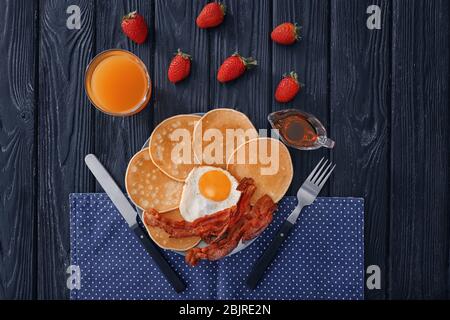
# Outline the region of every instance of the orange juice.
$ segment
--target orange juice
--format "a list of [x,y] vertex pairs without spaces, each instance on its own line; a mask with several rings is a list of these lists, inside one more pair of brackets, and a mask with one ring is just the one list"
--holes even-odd
[[105,51],[94,58],[87,69],[85,81],[86,90],[89,98],[94,106],[106,113],[113,115],[131,115],[136,113],[143,109],[150,99],[151,91],[151,81],[144,63],[136,55],[124,50],[115,49]]

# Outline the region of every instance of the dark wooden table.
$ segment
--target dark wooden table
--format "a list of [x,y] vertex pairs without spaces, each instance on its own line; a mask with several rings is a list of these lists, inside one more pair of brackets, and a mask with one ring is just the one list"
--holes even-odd
[[[158,122],[174,114],[205,111],[217,107],[231,107],[243,110],[259,128],[267,128],[266,116],[271,111],[293,106],[313,113],[322,120],[337,143],[334,151],[292,152],[295,168],[295,179],[290,192],[296,190],[314,163],[325,154],[337,162],[337,169],[324,194],[336,196],[360,196],[365,198],[365,265],[379,265],[382,273],[381,290],[366,290],[367,299],[449,298],[449,190],[450,172],[449,85],[450,59],[449,40],[450,0],[223,0],[229,9],[224,24],[213,30],[200,30],[195,25],[195,18],[207,0],[133,0],[127,1],[89,0],[1,0],[0,33],[0,212],[0,298],[31,298],[48,299],[68,297],[66,268],[70,262],[68,194],[72,192],[102,192],[82,161],[87,153],[96,153],[121,185],[128,160],[142,145]],[[137,54],[149,68],[154,86],[152,101],[144,111],[130,118],[116,118],[102,114],[90,105],[84,93],[83,78],[86,65],[95,54],[109,48],[125,48]],[[259,67],[233,83],[222,85],[215,80],[216,71],[224,58],[236,51],[259,60]],[[150,40],[139,46],[126,39],[120,30],[120,19],[126,13],[136,9],[144,15],[150,26]],[[276,103],[273,98],[274,89],[282,74],[295,69],[307,88],[288,106]],[[170,84],[166,77],[168,62],[178,47],[194,57],[191,78],[176,86]],[[269,35],[273,27],[284,21],[298,21],[303,27],[303,40],[292,47],[279,46],[270,41]],[[381,30],[369,30],[366,25],[368,5],[381,6]],[[66,25],[68,5],[78,5],[81,9],[81,29],[69,30]]]

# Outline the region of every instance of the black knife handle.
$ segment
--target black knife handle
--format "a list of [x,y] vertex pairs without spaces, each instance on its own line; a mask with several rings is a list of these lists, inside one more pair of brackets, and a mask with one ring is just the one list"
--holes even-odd
[[184,291],[186,287],[182,280],[179,276],[172,268],[154,243],[148,236],[146,232],[137,224],[131,227],[133,231],[140,241],[144,247],[165,277],[175,290],[178,293]]
[[255,264],[251,272],[246,281],[247,285],[250,289],[255,289],[257,286],[265,271],[272,261],[284,240],[286,239],[294,225],[290,222],[286,220],[276,233],[276,235],[262,255]]

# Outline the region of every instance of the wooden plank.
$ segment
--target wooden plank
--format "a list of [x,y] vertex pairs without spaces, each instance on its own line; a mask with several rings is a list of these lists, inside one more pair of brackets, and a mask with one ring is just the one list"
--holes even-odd
[[35,135],[35,118],[36,114],[35,101],[35,55],[37,51],[36,37],[37,33],[35,16],[38,6],[25,0],[11,0],[3,2],[0,23],[2,34],[0,38],[0,50],[3,54],[0,64],[0,111],[0,258],[0,299],[27,299],[34,298],[36,282],[35,273],[36,260],[35,229],[35,201],[36,189],[35,182],[36,160]]
[[[366,298],[386,298],[386,277],[387,267],[386,263],[389,208],[389,134],[390,72],[391,2],[386,0],[345,0],[347,1],[331,1],[331,41],[330,64],[331,76],[330,99],[332,134],[337,141],[337,146],[332,155],[337,166],[331,184],[331,194],[335,196],[359,196],[365,198],[365,265],[377,265],[381,268],[382,276],[381,290],[366,290]],[[366,25],[368,7],[374,4],[382,8],[382,30],[369,30]]]
[[[68,195],[72,192],[86,192],[93,191],[93,180],[83,162],[84,155],[93,151],[92,127],[93,123],[93,111],[84,92],[84,71],[93,54],[94,18],[94,2],[86,0],[42,0],[40,4],[40,52],[39,71],[38,168],[38,229],[37,294],[39,299],[57,299],[67,297],[66,280],[66,268],[69,263],[69,206]],[[78,5],[81,10],[81,30],[69,30],[66,26],[66,20],[69,16],[66,12],[68,5]]]
[[[118,1],[99,0],[96,7],[96,53],[113,48],[119,48],[128,50],[139,56],[146,65],[152,79],[154,79],[153,64],[153,50],[155,41],[153,12],[154,8],[154,1],[140,0]],[[107,115],[97,110],[95,112],[95,152],[115,179],[118,184],[124,189],[124,178],[127,165],[132,156],[140,149],[149,136],[152,128],[153,106],[152,99],[146,108],[136,115],[129,117],[115,117]],[[124,15],[135,10],[143,15],[149,27],[149,37],[144,44],[138,45],[127,38],[121,30],[121,20]],[[103,192],[101,188],[97,182],[96,187],[96,192]]]
[[[301,35],[302,39],[297,43],[291,46],[285,46],[272,43],[273,58],[272,63],[272,83],[269,96],[272,106],[272,111],[293,108],[305,111],[316,116],[329,131],[329,85],[328,81],[329,65],[328,55],[329,51],[329,23],[330,15],[328,2],[319,0],[278,0],[273,2],[273,16],[272,29],[284,22],[292,22],[302,26]],[[325,149],[314,151],[302,151],[291,149],[295,172],[295,178],[288,193],[295,194],[312,169],[322,157],[329,156],[329,151]],[[275,101],[274,93],[279,82],[284,74],[294,70],[299,74],[299,79],[305,86],[293,102],[282,104]],[[328,195],[329,184],[323,190],[322,195]]]
[[[199,29],[195,23],[196,16],[207,2],[206,0],[197,1],[157,0],[155,4],[155,36],[157,43],[155,47],[155,102],[154,106],[155,116],[154,120],[155,125],[165,118],[176,114],[202,112],[207,111],[208,105],[209,77],[209,54],[208,31]],[[192,56],[191,72],[190,77],[176,85],[169,82],[167,78],[167,72],[170,61],[178,48]]]
[[449,153],[450,134],[449,129],[449,78],[450,46],[448,33],[450,17],[450,2],[445,0],[409,1],[395,0],[393,10],[392,138],[391,172],[392,176],[392,203],[390,247],[390,297],[396,299],[432,299],[447,298],[448,281],[449,229]]
[[[220,107],[236,108],[247,114],[257,128],[268,128],[267,116],[270,112],[271,80],[271,42],[269,37],[271,28],[271,1],[265,0],[249,0],[245,1],[233,0],[221,1],[227,6],[227,13],[223,24],[216,28],[207,31],[211,40],[210,59],[210,109]],[[241,78],[226,84],[219,83],[216,78],[218,69],[224,60],[236,51],[246,57],[252,56],[258,60],[258,66],[253,70],[249,71]]]

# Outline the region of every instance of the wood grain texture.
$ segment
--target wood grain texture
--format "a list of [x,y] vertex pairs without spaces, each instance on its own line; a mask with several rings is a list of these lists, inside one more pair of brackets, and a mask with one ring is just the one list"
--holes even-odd
[[[153,1],[143,0],[111,1],[107,0],[98,0],[96,8],[96,48],[97,54],[106,49],[119,48],[128,50],[140,57],[149,70],[150,76],[154,80],[153,63],[153,54],[155,38],[154,33]],[[124,190],[124,178],[127,165],[132,156],[140,149],[151,133],[153,112],[153,101],[151,100],[145,109],[132,117],[112,117],[95,109],[95,150],[96,154],[119,185]],[[143,15],[149,27],[149,35],[147,41],[139,46],[127,38],[121,30],[121,20],[124,15],[135,10]],[[103,192],[102,188],[96,182],[96,192]]]
[[[221,107],[234,108],[242,111],[247,114],[257,128],[267,129],[267,116],[270,112],[271,78],[271,43],[270,39],[271,21],[271,1],[267,0],[227,0],[222,2],[227,6],[227,12],[223,24],[213,29],[208,30],[211,42],[210,57],[210,109]],[[245,74],[237,80],[224,84],[219,83],[216,78],[218,69],[224,60],[236,51],[246,57],[254,57],[258,62],[258,66]]]
[[[154,121],[155,125],[166,118],[177,114],[201,112],[207,111],[208,103],[210,59],[208,37],[209,31],[199,29],[194,22],[202,7],[208,2],[204,0],[198,1],[157,0],[155,4],[155,36],[157,44],[155,48],[155,99],[154,110],[155,114]],[[169,82],[167,74],[169,64],[178,48],[192,56],[191,74],[187,79],[175,85]]]
[[[66,279],[66,268],[69,263],[69,209],[68,194],[74,192],[93,192],[93,180],[84,163],[84,156],[93,151],[92,124],[93,111],[84,92],[84,71],[93,54],[94,16],[93,1],[72,0],[68,1],[54,0],[42,0],[40,4],[40,35],[38,147],[38,196],[37,227],[38,265],[36,270],[38,298],[43,299],[67,298]],[[72,4],[81,7],[82,26],[80,30],[69,30],[66,26],[66,8]]]
[[[336,196],[354,196],[365,197],[365,266],[376,264],[381,268],[382,274],[381,290],[366,290],[366,298],[384,298],[386,294],[386,277],[387,267],[386,262],[387,248],[389,200],[389,142],[390,67],[391,1],[355,0],[331,1],[331,47],[330,58],[331,82],[330,103],[332,134],[337,141],[337,146],[332,153],[333,159],[337,166],[331,184],[331,195]],[[366,10],[372,3],[382,7],[382,30],[369,30],[366,26],[367,15]]]
[[449,76],[450,48],[449,38],[450,2],[445,0],[409,1],[395,0],[393,10],[393,67],[392,84],[393,88],[392,103],[392,149],[391,166],[392,184],[391,189],[392,197],[390,254],[390,297],[396,299],[426,299],[447,298],[448,281],[449,225],[449,145],[450,141],[449,122]]
[[[320,118],[337,144],[334,151],[292,152],[296,177],[289,193],[297,189],[315,162],[322,156],[331,156],[338,167],[324,195],[343,196],[361,196],[365,198],[365,265],[378,264],[382,271],[382,290],[366,291],[366,298],[418,299],[450,298],[450,240],[449,236],[450,188],[450,110],[449,76],[450,70],[450,4],[447,0],[223,0],[229,11],[222,26],[208,30],[198,29],[195,24],[196,17],[207,0],[38,0],[4,0],[0,22],[0,49],[3,54],[0,68],[0,298],[26,298],[55,299],[68,297],[65,271],[69,261],[69,193],[102,191],[84,166],[83,159],[88,152],[96,153],[121,186],[128,161],[146,140],[155,124],[174,114],[204,111],[218,107],[234,107],[248,114],[259,128],[268,128],[266,117],[270,111],[293,107],[310,112]],[[91,106],[84,92],[84,69],[95,54],[110,48],[127,49],[138,55],[148,67],[153,81],[153,97],[145,111],[128,118],[116,118],[102,114]],[[257,58],[259,66],[234,82],[223,85],[216,81],[217,70],[224,59],[235,51]],[[144,45],[136,45],[124,36],[120,28],[121,17],[131,10],[139,10],[150,26],[149,40]],[[296,70],[306,87],[291,104],[277,104],[273,98],[275,88],[283,73]],[[191,77],[177,85],[167,81],[167,67],[177,47],[193,55]],[[275,26],[286,21],[294,21],[303,26],[301,41],[290,48],[271,43],[270,33]],[[366,27],[367,6],[378,3],[382,9],[382,30],[369,31]],[[67,30],[67,7],[73,4],[80,6],[82,13],[82,30]]]
[[[328,81],[329,67],[329,43],[330,39],[329,28],[330,15],[328,2],[320,0],[275,0],[273,4],[273,14],[272,29],[282,23],[287,22],[297,23],[301,28],[301,40],[292,46],[286,46],[272,43],[272,84],[269,98],[272,105],[272,111],[276,111],[293,108],[308,112],[316,116],[328,130],[330,129],[329,112],[329,85]],[[289,194],[295,194],[311,171],[323,156],[329,156],[329,151],[325,149],[313,151],[302,151],[290,149],[293,161],[295,179],[291,185]],[[285,74],[291,71],[296,71],[299,76],[299,81],[306,85],[292,102],[284,104],[276,102],[274,98],[274,93],[279,82]],[[328,195],[329,183],[322,192],[323,196]]]
[[37,49],[35,40],[37,33],[35,19],[37,6],[26,1],[11,0],[2,2],[2,12],[0,16],[0,49],[2,56],[0,63],[0,207],[0,299],[27,299],[34,298],[36,282],[35,275],[36,258],[35,231],[35,198],[36,194],[35,179],[36,166],[35,131],[35,54]]

